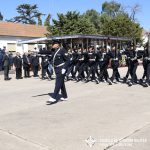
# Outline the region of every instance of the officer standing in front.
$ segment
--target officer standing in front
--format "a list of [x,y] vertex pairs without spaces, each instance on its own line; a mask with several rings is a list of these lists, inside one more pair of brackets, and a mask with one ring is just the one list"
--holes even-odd
[[60,42],[55,40],[52,44],[52,48],[54,49],[53,58],[53,65],[56,76],[55,87],[54,92],[52,98],[51,96],[48,102],[50,103],[57,102],[57,100],[56,100],[60,90],[61,90],[61,94],[62,94],[61,100],[67,100],[67,94],[64,81],[65,77],[65,75],[69,62],[67,50],[62,47],[60,47]]

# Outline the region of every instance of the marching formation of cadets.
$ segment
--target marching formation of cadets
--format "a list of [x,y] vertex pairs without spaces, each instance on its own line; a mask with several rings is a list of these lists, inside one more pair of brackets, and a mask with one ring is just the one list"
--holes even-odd
[[[137,84],[141,84],[144,88],[150,86],[150,54],[147,46],[146,45],[144,51],[136,51],[132,45],[129,45],[124,51],[119,51],[116,46],[112,46],[108,51],[106,47],[100,47],[95,51],[94,47],[92,46],[89,47],[88,50],[84,50],[81,48],[76,48],[72,50],[70,48],[68,51],[68,59],[69,63],[68,68],[66,72],[66,81],[70,80],[74,80],[77,82],[82,81],[86,83],[93,81],[97,84],[101,82],[106,82],[110,85],[119,82],[126,83],[130,86]],[[47,50],[42,50],[38,53],[31,54],[31,52],[25,53],[21,58],[20,53],[17,52],[15,57],[13,59],[13,63],[16,70],[16,79],[22,79],[22,66],[24,71],[24,77],[29,79],[30,75],[31,67],[32,67],[34,77],[39,77],[38,72],[41,68],[41,79],[44,80],[48,78],[52,81],[53,69],[53,51]],[[9,75],[9,54],[7,51],[4,56],[2,61],[4,66],[4,80],[10,80]],[[125,57],[126,65],[128,68],[126,76],[121,78],[118,68],[120,67],[120,63],[122,59],[122,55],[126,56]],[[140,79],[137,78],[136,71],[139,64],[138,61],[139,59],[143,61],[143,66],[144,70],[143,75]],[[107,69],[112,67],[113,72],[111,76],[109,75]]]

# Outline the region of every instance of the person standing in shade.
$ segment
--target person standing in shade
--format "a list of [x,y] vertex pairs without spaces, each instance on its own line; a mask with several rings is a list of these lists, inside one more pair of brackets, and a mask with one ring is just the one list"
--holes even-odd
[[24,76],[25,78],[29,78],[30,76],[29,71],[30,73],[30,61],[28,55],[28,54],[26,51],[23,56],[23,62]]
[[62,94],[61,100],[67,100],[68,96],[67,95],[66,89],[64,81],[67,68],[69,64],[69,60],[67,50],[62,47],[60,47],[60,42],[58,41],[53,41],[52,46],[53,50],[54,48],[53,58],[52,56],[53,60],[53,65],[56,76],[55,86],[53,96],[51,97],[50,98],[48,102],[50,103],[57,102],[57,100],[56,100],[60,90],[61,90],[61,94]]
[[10,63],[9,56],[9,52],[6,52],[3,57],[2,64],[3,62],[4,70],[4,80],[9,80],[12,78],[9,78],[9,73]]
[[23,79],[22,74],[22,59],[19,52],[17,52],[15,57],[14,60],[14,65],[16,69],[16,79]]
[[32,58],[31,61],[33,71],[33,75],[34,77],[38,77],[38,73],[39,63],[39,56],[38,58],[37,53],[34,53]]

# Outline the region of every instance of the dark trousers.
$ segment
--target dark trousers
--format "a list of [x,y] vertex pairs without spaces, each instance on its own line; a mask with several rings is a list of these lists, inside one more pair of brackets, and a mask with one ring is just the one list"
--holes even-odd
[[120,77],[119,71],[118,70],[119,64],[118,60],[117,62],[112,62],[112,66],[113,72],[111,79],[112,82],[115,78],[116,79],[118,80]]
[[78,62],[75,67],[75,71],[73,73],[74,78],[75,77],[77,72],[79,73],[80,66],[83,64],[80,62]]
[[53,75],[49,72],[48,67],[42,67],[42,78],[46,78],[46,72],[48,74],[49,78]]
[[38,66],[33,66],[33,71],[34,77],[38,76]]
[[30,75],[30,67],[24,67],[24,75],[25,77],[29,77]]
[[103,79],[104,78],[107,82],[108,77],[109,79],[108,70],[107,72],[108,65],[103,63],[99,63],[101,64],[98,66],[100,66],[100,70],[99,79],[101,82]]
[[2,71],[3,67],[3,65],[1,61],[0,63],[0,71]]
[[63,98],[67,98],[67,94],[65,85],[64,81],[65,75],[63,75],[61,74],[61,70],[57,71],[59,72],[55,71],[56,73],[55,90],[54,88],[54,91],[53,98],[56,99],[61,89],[61,93]]
[[79,65],[79,72],[77,78],[83,80],[81,79],[85,78],[85,73],[84,75],[85,71],[88,76],[88,65],[86,63],[82,63],[80,67]]
[[22,76],[22,68],[16,68],[16,79],[20,79]]
[[72,78],[76,77],[74,75],[74,74],[73,70],[74,72],[74,64],[73,64],[71,65],[70,65],[67,71],[66,75],[68,78],[71,72]]
[[4,79],[8,79],[9,77],[9,66],[4,66]]
[[112,82],[115,78],[116,79],[118,80],[120,76],[118,69],[118,67],[113,67],[112,70],[113,68],[113,73],[111,79]]
[[136,72],[138,64],[139,63],[131,63],[130,72],[131,77],[131,81],[132,83],[136,83],[137,81],[137,77]]
[[89,70],[87,75],[87,79],[89,79],[90,75],[92,75],[92,78],[90,79],[95,80],[96,79],[95,75],[96,71],[96,64],[91,64],[93,65],[89,65]]
[[130,74],[130,65],[128,65],[128,69],[125,77],[127,80]]
[[146,70],[146,82],[149,83],[150,83],[150,62],[148,62]]
[[49,67],[42,66],[42,78],[45,78],[46,76],[47,68]]

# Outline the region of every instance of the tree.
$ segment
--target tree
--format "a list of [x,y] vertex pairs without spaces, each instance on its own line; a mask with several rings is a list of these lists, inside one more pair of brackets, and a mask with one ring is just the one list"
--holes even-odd
[[14,22],[18,22],[16,23],[20,22],[26,24],[35,24],[37,23],[36,20],[43,15],[45,15],[41,13],[38,11],[38,7],[35,3],[35,5],[25,4],[21,4],[23,5],[19,5],[16,9],[19,15],[20,16],[17,16],[9,20],[6,21]]
[[44,26],[50,26],[50,22],[51,16],[49,13],[44,23]]
[[100,13],[93,9],[89,10],[88,10],[83,14],[83,18],[84,17],[89,20],[90,23],[94,25],[94,27],[96,30],[96,32],[100,34],[101,32],[101,18]]
[[130,18],[125,15],[121,15],[121,14],[119,15],[114,18],[110,18],[106,20],[103,24],[102,28],[102,32],[105,36],[106,35],[125,37],[129,37],[133,39],[134,40],[138,40],[136,41],[140,40],[141,35],[142,31],[142,29],[138,23],[133,22]]
[[131,15],[130,16],[131,20],[136,21],[135,15],[140,11],[140,5],[139,4],[135,4],[132,8],[131,6]]
[[50,22],[51,16],[49,13],[44,23],[44,26],[48,27],[47,28],[48,34],[47,32],[46,36],[51,36],[52,34],[51,30],[51,26]]
[[55,35],[67,35],[71,34],[69,35],[76,34],[95,34],[96,32],[96,31],[93,24],[91,24],[91,22],[87,19],[81,15],[80,14],[79,12],[73,11],[69,11],[65,14],[57,14],[58,18],[57,20],[53,19],[53,24],[54,24],[52,28],[52,34]]
[[102,13],[105,13],[112,17],[114,17],[118,14],[117,13],[121,11],[121,4],[116,2],[114,0],[110,2],[107,2],[107,1],[102,4]]
[[3,20],[3,16],[0,11],[0,20]]
[[38,16],[38,25],[42,25],[42,23],[41,16]]

